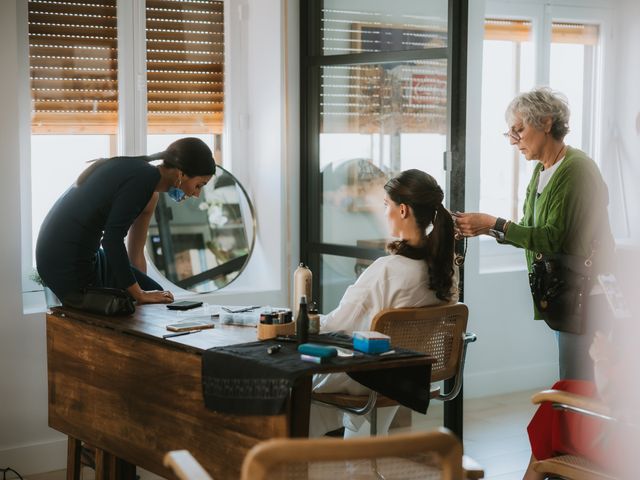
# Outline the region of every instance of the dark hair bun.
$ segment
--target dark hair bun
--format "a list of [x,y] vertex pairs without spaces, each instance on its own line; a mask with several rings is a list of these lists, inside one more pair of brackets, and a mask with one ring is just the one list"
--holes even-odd
[[191,137],[185,137],[170,144],[166,151],[168,158],[165,158],[165,162],[170,165],[180,169],[187,175],[191,177],[200,176],[207,176],[215,174],[215,162],[211,150],[208,145],[199,138]]

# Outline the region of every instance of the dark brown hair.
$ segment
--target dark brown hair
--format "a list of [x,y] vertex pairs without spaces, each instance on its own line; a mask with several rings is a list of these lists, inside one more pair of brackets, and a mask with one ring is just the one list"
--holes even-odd
[[[424,259],[429,267],[429,287],[436,292],[437,299],[450,300],[452,295],[454,247],[454,226],[452,217],[448,211],[443,205],[444,193],[433,177],[425,172],[415,169],[404,171],[387,182],[384,188],[391,200],[398,204],[404,204],[411,207],[418,226],[425,235],[423,246],[418,248],[408,245],[406,241],[402,240],[392,242],[387,245],[387,249],[390,253],[402,255],[414,259]],[[427,236],[426,231],[430,224],[434,227]]]
[[[146,161],[158,160],[162,159],[164,165],[170,168],[176,168],[180,170],[190,177],[203,176],[207,176],[215,174],[215,162],[210,148],[200,139],[193,137],[186,137],[172,142],[165,151],[146,156]],[[103,158],[95,161],[81,173],[76,181],[76,185],[81,185],[93,172],[110,160],[110,158]]]

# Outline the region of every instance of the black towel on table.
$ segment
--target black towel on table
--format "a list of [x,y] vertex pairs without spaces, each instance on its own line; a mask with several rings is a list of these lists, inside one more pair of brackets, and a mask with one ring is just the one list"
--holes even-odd
[[[425,414],[429,403],[429,389],[430,364],[400,368],[385,368],[385,360],[422,356],[418,353],[395,348],[395,353],[383,356],[361,354],[353,357],[332,357],[327,363],[318,364],[302,361],[295,342],[268,340],[209,349],[203,353],[202,366],[203,393],[206,407],[220,412],[232,414],[274,415],[283,413],[290,390],[298,378],[333,369],[337,365],[344,365],[347,371],[349,366],[374,362],[379,364],[379,369],[348,373],[354,380],[414,410]],[[350,346],[348,341],[333,334],[312,336],[311,342]],[[281,343],[283,349],[272,355],[267,354],[267,347]]]

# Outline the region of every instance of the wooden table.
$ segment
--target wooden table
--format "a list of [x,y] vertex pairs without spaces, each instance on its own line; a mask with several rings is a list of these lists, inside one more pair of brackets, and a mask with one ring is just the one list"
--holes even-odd
[[[80,440],[97,447],[96,478],[135,478],[135,465],[168,478],[175,478],[171,471],[162,465],[163,455],[170,450],[188,449],[215,479],[238,478],[246,451],[261,441],[276,437],[308,435],[311,375],[294,384],[285,414],[269,416],[246,416],[222,414],[205,408],[201,382],[201,355],[203,350],[214,347],[256,341],[256,328],[218,325],[213,329],[169,339],[161,338],[167,332],[165,325],[184,318],[160,305],[143,305],[131,317],[111,318],[57,307],[47,314],[47,342],[49,409],[49,425],[69,436],[70,458],[77,459],[68,466],[67,478],[77,478]],[[432,360],[426,357],[385,361],[386,368],[431,364]],[[377,364],[357,366],[358,370],[377,369]]]

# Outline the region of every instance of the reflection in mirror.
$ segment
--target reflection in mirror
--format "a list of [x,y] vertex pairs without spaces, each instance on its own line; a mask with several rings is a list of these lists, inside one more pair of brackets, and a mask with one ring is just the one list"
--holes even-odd
[[[322,227],[321,234],[323,242],[379,250],[383,256],[385,246],[389,240],[384,211],[384,185],[392,174],[386,166],[379,167],[367,158],[353,158],[343,161],[335,161],[327,164],[321,172],[322,184],[322,200],[321,209]],[[354,271],[358,277],[373,260],[358,259],[354,268],[353,259],[338,256],[322,255],[323,278],[344,278],[347,283],[341,284],[342,291],[353,282]],[[341,292],[335,301],[343,297]],[[328,298],[323,292],[323,299]]]
[[149,259],[164,276],[179,287],[199,293],[217,290],[229,284],[240,274],[249,260],[255,239],[255,220],[253,207],[243,187],[233,175],[218,165],[215,176],[203,189],[199,198],[189,198],[178,205],[165,193],[161,192],[154,219],[149,228],[147,250]]

